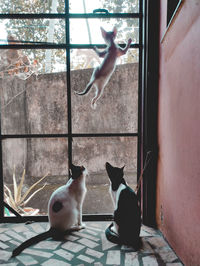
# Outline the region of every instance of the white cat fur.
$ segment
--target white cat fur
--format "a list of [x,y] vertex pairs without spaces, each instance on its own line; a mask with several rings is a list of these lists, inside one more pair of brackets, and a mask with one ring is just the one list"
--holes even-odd
[[[113,207],[114,205],[115,210],[117,210],[119,197],[121,193],[122,190],[126,188],[127,187],[123,184],[120,184],[117,190],[115,191],[112,190],[112,187],[110,183],[110,187],[109,190],[113,203]],[[113,227],[112,225],[111,230],[115,232],[117,235],[118,233],[119,226],[115,223],[117,222],[113,221]]]
[[[82,223],[82,205],[87,191],[85,183],[85,179],[87,174],[87,170],[85,169],[82,174],[79,178],[75,179],[70,178],[68,182],[63,186],[58,188],[51,196],[48,206],[48,212],[50,227],[59,229],[63,231],[71,229],[76,230],[80,230],[86,226]],[[52,205],[57,201],[62,202],[63,206],[61,210],[57,213],[52,210]]]
[[104,39],[107,45],[107,48],[103,51],[99,51],[95,46],[94,49],[95,51],[99,57],[103,57],[104,58],[101,64],[96,68],[94,70],[90,80],[86,88],[83,92],[75,92],[79,95],[83,95],[89,92],[90,88],[91,89],[94,85],[96,89],[95,97],[94,97],[91,102],[91,106],[94,110],[96,107],[96,103],[98,99],[102,96],[104,89],[104,88],[107,84],[111,76],[115,69],[116,65],[117,58],[125,54],[128,50],[131,44],[132,40],[130,37],[128,41],[125,48],[123,49],[114,42],[115,36],[116,38],[117,31],[116,27],[114,27],[113,32],[106,32],[101,26],[101,32]]

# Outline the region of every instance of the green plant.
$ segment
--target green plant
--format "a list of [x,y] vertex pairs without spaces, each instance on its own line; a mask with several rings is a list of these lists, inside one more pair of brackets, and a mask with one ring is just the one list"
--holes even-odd
[[11,207],[15,210],[20,213],[26,213],[26,211],[24,209],[25,205],[31,200],[29,199],[34,198],[32,197],[46,186],[46,183],[40,188],[36,190],[30,194],[33,189],[44,179],[48,176],[48,173],[39,180],[36,182],[22,195],[22,190],[25,178],[25,170],[24,168],[23,172],[19,185],[17,183],[15,173],[15,168],[14,166],[13,177],[13,194],[7,185],[5,183],[4,186],[4,196],[7,203]]

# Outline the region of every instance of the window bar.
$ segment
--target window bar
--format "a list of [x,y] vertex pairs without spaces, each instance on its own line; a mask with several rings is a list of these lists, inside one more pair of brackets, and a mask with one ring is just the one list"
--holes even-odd
[[[142,74],[143,70],[142,68],[143,66],[142,62],[143,52],[143,44],[142,46],[143,40],[143,21],[142,17],[140,17],[139,22],[139,69],[138,92],[138,110],[142,110]],[[138,139],[137,154],[138,152],[137,159],[138,157],[137,164],[137,180],[139,180],[140,174],[142,170],[143,165],[142,160],[142,147],[141,149],[142,129],[141,127],[142,123],[142,111],[138,112]],[[143,12],[143,1],[140,1],[139,4],[139,11],[141,15]]]
[[[2,138],[0,138],[0,220],[2,220],[4,216],[4,196],[3,179],[3,165],[2,148]],[[0,137],[1,135],[1,111],[0,113]],[[1,107],[1,102],[0,104],[0,109]]]
[[72,163],[72,128],[71,109],[71,88],[70,69],[70,46],[69,48],[70,40],[70,33],[69,14],[69,0],[65,0],[65,12],[66,18],[65,16],[66,34],[66,59],[67,69],[66,73],[67,77],[67,95],[68,113],[68,167],[70,170],[70,167]]
[[[69,13],[69,11],[66,11],[66,13],[60,14],[52,14],[54,13],[47,14],[43,13],[37,14],[0,14],[0,19],[11,19],[9,18],[16,19],[56,19],[61,18],[66,19],[66,15],[70,18],[113,18],[140,18],[142,14],[138,13],[95,13],[86,13],[88,14],[82,13]],[[68,2],[67,0],[65,1]]]
[[4,206],[4,209],[6,206],[6,208],[14,214],[15,214],[16,217],[21,218],[22,216],[10,206],[5,202],[3,202]]
[[[99,48],[104,48],[107,46],[103,44],[82,44],[84,45],[78,44],[73,44],[69,45],[65,44],[38,44],[32,43],[34,44],[0,44],[0,49],[69,49],[70,46],[70,49],[77,49],[75,48],[84,49],[92,48],[95,46]],[[140,44],[131,44],[130,48],[138,48],[138,49],[142,47]],[[125,46],[125,44],[119,44],[119,47],[120,45],[123,49]]]
[[13,135],[1,135],[2,140],[3,139],[6,139],[11,138],[9,139],[24,138],[64,138],[73,137],[71,138],[78,137],[93,137],[91,136],[100,137],[124,137],[122,136],[129,137],[137,137],[138,135],[138,133],[137,132],[129,133],[125,133],[121,132],[123,133],[80,133],[62,134],[31,134]]

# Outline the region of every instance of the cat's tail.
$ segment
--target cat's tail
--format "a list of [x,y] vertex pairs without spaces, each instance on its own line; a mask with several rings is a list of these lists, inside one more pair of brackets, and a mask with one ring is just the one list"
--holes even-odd
[[12,253],[12,257],[14,257],[18,255],[25,249],[29,247],[34,244],[36,244],[41,241],[54,236],[56,234],[55,229],[51,228],[49,230],[45,232],[35,236],[27,240],[20,245],[15,249],[14,249]]
[[135,239],[133,238],[130,240],[129,240],[125,237],[120,237],[120,235],[116,233],[112,230],[113,223],[110,224],[110,225],[105,231],[106,238],[111,242],[120,245],[126,245],[131,247],[136,251],[137,251],[142,248],[143,245],[141,237],[135,237]]
[[74,92],[79,95],[83,95],[87,94],[93,85],[94,82],[90,82],[87,86],[84,91],[80,92]]

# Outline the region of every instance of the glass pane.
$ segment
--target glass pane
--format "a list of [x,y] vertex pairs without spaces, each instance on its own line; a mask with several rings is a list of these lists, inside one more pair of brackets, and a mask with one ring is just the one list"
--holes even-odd
[[0,50],[0,77],[1,99],[1,125],[3,134],[22,134],[67,133],[67,95],[66,72],[66,54],[65,50],[17,50],[11,49],[9,50]]
[[22,44],[30,42],[45,42],[52,43],[56,44],[65,43],[65,20],[61,19],[11,19],[13,20],[5,19],[0,19],[0,24],[2,32],[0,34],[0,39],[4,39],[4,43],[18,44]]
[[127,0],[101,0],[80,0],[72,1],[74,0],[69,0],[70,6],[70,12],[73,13],[91,13],[94,11],[93,10],[101,8],[107,9],[110,13],[134,13],[139,12],[139,0],[131,0],[133,1]]
[[64,13],[65,9],[65,0],[28,0],[24,1],[18,0],[2,0],[4,1],[0,1],[0,13],[48,13]]
[[99,58],[94,56],[95,54],[91,48],[90,50],[72,50],[71,62],[73,69],[71,72],[72,105],[72,127],[73,133],[130,133],[137,132],[138,114],[138,49],[129,49],[127,55],[119,59],[118,64],[111,78],[106,86],[102,95],[97,102],[97,106],[95,110],[91,108],[91,101],[95,94],[95,88],[92,87],[90,93],[82,96],[76,94],[75,91],[83,91],[89,82],[93,69],[89,68],[99,64]]
[[[15,201],[11,204],[11,196],[8,195],[8,191],[4,186],[4,197],[8,204],[13,207],[16,205],[18,212],[20,208],[28,207],[33,208],[36,212],[38,209],[38,215],[47,215],[47,211],[48,201],[53,191],[58,187],[65,184],[68,179],[68,152],[67,139],[62,138],[58,139],[51,138],[51,139],[45,138],[41,139],[9,139],[3,141],[3,173],[4,183],[11,191],[12,196],[13,194],[13,173],[15,172],[16,179],[18,186],[22,177],[25,168],[25,176],[22,188],[21,196],[25,195],[26,191],[37,181],[44,176],[48,174],[49,175],[33,189],[31,191],[25,200],[30,197],[35,190],[42,188],[39,192],[34,195],[32,199],[23,206],[24,200],[21,205]],[[19,213],[23,213],[22,209]],[[28,213],[25,215],[29,215],[32,213]]]
[[137,178],[137,138],[131,137],[112,137],[107,138],[73,138],[73,163],[83,165],[87,168],[89,175],[86,179],[87,192],[83,207],[83,213],[88,214],[94,214],[109,213],[113,212],[113,207],[111,199],[109,192],[109,180],[105,168],[105,164],[107,161],[114,166],[119,167],[126,166],[124,170],[125,175],[124,176],[125,179],[132,188],[136,188]]
[[[139,20],[137,19],[122,19],[116,18],[118,19],[71,19],[70,22],[70,42],[73,44],[105,44],[104,39],[103,39],[101,34],[100,27],[102,27],[107,31],[111,31],[115,26],[117,29],[116,43],[126,43],[129,38],[132,38],[132,43],[138,43],[139,41]],[[81,32],[80,29],[80,24],[81,26]]]

